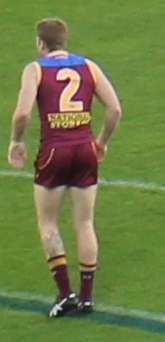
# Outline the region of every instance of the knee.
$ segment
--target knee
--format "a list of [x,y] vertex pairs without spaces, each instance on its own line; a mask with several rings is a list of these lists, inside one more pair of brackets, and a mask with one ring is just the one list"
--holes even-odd
[[58,234],[58,228],[54,223],[54,222],[47,221],[43,220],[42,222],[42,220],[38,222],[38,226],[41,239],[44,243],[50,243],[50,241],[55,240],[55,236],[59,235]]
[[40,232],[45,232],[45,234],[51,234],[52,231],[57,231],[58,229],[58,227],[55,221],[44,217],[40,217],[38,220],[38,225]]
[[74,223],[74,227],[77,232],[87,231],[91,231],[94,230],[93,220],[91,219],[84,219],[80,220],[75,220]]

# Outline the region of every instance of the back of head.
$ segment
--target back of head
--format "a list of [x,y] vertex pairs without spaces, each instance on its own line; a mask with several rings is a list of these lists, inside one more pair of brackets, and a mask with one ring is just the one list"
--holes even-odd
[[58,18],[46,18],[48,19],[44,19],[37,23],[37,27],[36,28],[39,39],[43,41],[47,48],[50,52],[54,50],[64,49],[66,45],[68,37],[68,28],[66,23],[62,20]]

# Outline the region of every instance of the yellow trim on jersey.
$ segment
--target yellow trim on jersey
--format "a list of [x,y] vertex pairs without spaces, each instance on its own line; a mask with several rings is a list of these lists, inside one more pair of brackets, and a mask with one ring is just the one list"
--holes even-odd
[[55,148],[52,148],[48,157],[48,158],[45,163],[40,166],[38,164],[38,168],[40,171],[46,168],[46,166],[48,166],[52,159],[55,151]]
[[92,149],[95,156],[97,157],[97,154],[96,145],[95,141],[92,141],[91,144]]
[[88,112],[78,112],[68,113],[62,112],[60,113],[48,113],[47,115],[48,121],[50,125],[50,128],[63,128],[67,129],[70,128],[74,128],[78,127],[82,125],[88,124],[91,120],[92,118],[90,113]]
[[48,262],[50,270],[53,269],[58,266],[62,265],[66,265],[67,261],[66,263],[66,258],[64,257],[58,257],[60,258],[54,259]]
[[92,61],[87,59],[85,60],[88,67],[90,71],[94,81],[95,85],[96,85],[99,75],[98,76],[99,72],[99,69],[100,71],[99,67]]
[[40,63],[34,62],[33,63],[33,64],[35,67],[37,75],[37,85],[39,86],[41,82],[42,76],[42,70],[40,65],[38,64]]

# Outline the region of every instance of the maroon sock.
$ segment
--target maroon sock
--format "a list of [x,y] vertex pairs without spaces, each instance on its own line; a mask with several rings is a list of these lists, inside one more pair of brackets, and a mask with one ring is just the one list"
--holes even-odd
[[80,300],[85,301],[91,301],[92,299],[92,294],[93,286],[94,276],[95,272],[93,271],[81,271],[80,275],[81,277],[81,281],[80,296]]
[[59,290],[60,297],[62,298],[68,296],[69,293],[71,292],[69,280],[67,266],[65,265],[59,265],[61,266],[57,266],[53,271],[53,276],[56,282],[57,286]]
[[59,290],[59,296],[62,298],[68,296],[69,293],[71,292],[69,279],[68,272],[68,268],[66,263],[66,259],[64,255],[59,255],[61,256],[57,256],[48,260],[49,266],[54,279]]

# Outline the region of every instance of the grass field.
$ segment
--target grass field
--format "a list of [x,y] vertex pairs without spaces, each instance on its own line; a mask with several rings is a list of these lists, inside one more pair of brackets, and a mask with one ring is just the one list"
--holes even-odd
[[[165,236],[164,227],[165,216],[164,212],[165,192],[159,185],[165,184],[164,177],[165,164],[164,151],[165,142],[164,135],[165,120],[164,111],[165,105],[164,88],[164,45],[165,27],[164,23],[165,3],[161,0],[151,0],[103,1],[93,0],[89,1],[71,0],[58,2],[7,0],[0,0],[1,53],[0,66],[1,89],[0,94],[1,111],[0,140],[0,238],[1,243],[0,254],[0,341],[69,341],[80,341],[127,342],[164,341],[164,334],[143,319],[143,327],[127,321],[127,312],[134,308],[142,312],[153,313],[165,313],[165,293],[164,289],[165,279],[164,264],[165,257],[164,240]],[[97,232],[100,245],[99,266],[96,279],[95,294],[96,307],[103,306],[103,312],[86,320],[72,318],[50,321],[45,314],[48,297],[54,297],[54,286],[49,275],[41,247],[37,230],[32,191],[32,179],[7,174],[7,170],[12,171],[7,164],[6,158],[10,127],[11,116],[15,105],[21,71],[24,65],[36,57],[34,38],[34,24],[38,19],[55,15],[64,18],[70,26],[70,50],[84,54],[98,62],[114,82],[123,107],[123,118],[112,140],[106,160],[100,168],[100,178],[113,181],[128,181],[127,186],[110,184],[106,186],[100,185],[97,203],[96,218]],[[75,242],[71,226],[69,198],[66,202],[61,219],[61,227],[67,249],[73,286],[76,289],[78,282],[78,271]],[[35,109],[26,137],[29,151],[29,159],[25,171],[32,172],[32,164],[38,145],[38,119]],[[126,308],[125,314],[121,320],[118,314],[115,323],[109,313],[109,324],[104,314],[111,307]],[[94,129],[97,133],[102,118],[100,104],[94,103]],[[146,188],[137,186],[142,183],[156,183],[155,188]],[[39,298],[44,306],[39,309],[35,299]],[[133,181],[137,182],[136,186],[131,186]]]

